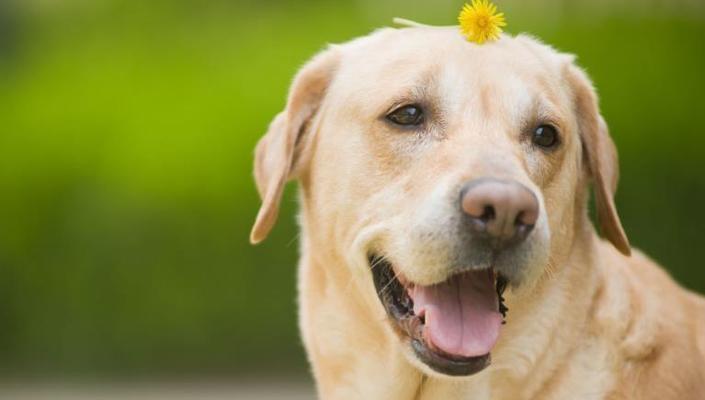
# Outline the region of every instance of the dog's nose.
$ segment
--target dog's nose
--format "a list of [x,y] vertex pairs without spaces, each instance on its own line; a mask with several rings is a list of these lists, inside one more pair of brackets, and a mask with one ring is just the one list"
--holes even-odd
[[533,192],[518,182],[485,178],[472,181],[465,185],[462,191],[460,200],[462,209],[469,218],[471,228],[474,233],[503,244],[524,240],[533,228],[538,218],[539,208],[538,200]]

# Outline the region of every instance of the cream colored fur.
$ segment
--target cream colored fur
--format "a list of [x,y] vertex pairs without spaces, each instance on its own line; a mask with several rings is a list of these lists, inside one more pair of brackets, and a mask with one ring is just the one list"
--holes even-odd
[[[293,83],[286,109],[276,118],[257,148],[255,174],[263,204],[252,232],[252,242],[262,241],[274,224],[284,184],[292,178],[300,182],[301,259],[299,265],[300,328],[321,399],[705,399],[705,300],[679,287],[661,268],[638,251],[632,252],[612,202],[618,179],[617,154],[599,112],[596,96],[586,75],[573,62],[573,57],[556,51],[527,36],[503,36],[499,41],[481,46],[469,43],[453,28],[416,27],[403,29],[384,29],[345,44],[330,47],[304,66]],[[468,378],[450,378],[433,372],[414,357],[407,340],[393,330],[373,286],[367,255],[372,251],[384,253],[409,281],[428,285],[448,278],[450,264],[459,262],[456,232],[448,229],[456,217],[451,203],[459,185],[477,177],[513,178],[534,191],[540,199],[541,215],[521,261],[521,281],[506,293],[509,312],[488,368]],[[432,116],[423,133],[399,130],[384,120],[385,113],[404,102],[421,102]],[[548,120],[560,129],[561,148],[549,154],[531,147],[523,135],[533,124]],[[592,183],[601,230],[611,244],[599,238],[588,217],[587,200]]]

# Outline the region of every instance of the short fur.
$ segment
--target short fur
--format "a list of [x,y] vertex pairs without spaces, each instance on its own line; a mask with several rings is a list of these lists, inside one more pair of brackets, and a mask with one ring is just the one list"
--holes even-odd
[[[469,43],[453,28],[416,27],[383,30],[342,45],[332,46],[305,65],[294,79],[286,109],[276,117],[256,149],[255,176],[263,203],[252,231],[251,242],[262,241],[274,224],[284,184],[293,178],[300,182],[301,255],[299,268],[300,326],[321,399],[705,399],[705,299],[678,286],[659,266],[638,251],[632,251],[618,217],[613,199],[618,179],[617,153],[598,108],[597,97],[586,74],[573,63],[573,56],[562,54],[523,34],[481,46]],[[453,268],[473,259],[460,240],[466,233],[458,229],[456,212],[451,205],[459,187],[470,179],[487,176],[513,179],[533,190],[539,198],[541,215],[523,250],[505,262],[521,277],[505,295],[509,313],[488,368],[467,378],[450,378],[433,372],[414,357],[406,340],[393,329],[376,294],[366,256],[372,251],[386,255],[408,280],[425,285],[445,280]],[[421,103],[431,116],[423,132],[401,130],[384,120],[385,114],[398,104]],[[532,148],[524,133],[538,121],[547,120],[559,127],[561,148],[549,153]],[[599,238],[588,217],[587,202],[591,182],[595,195],[598,220],[608,243]]]

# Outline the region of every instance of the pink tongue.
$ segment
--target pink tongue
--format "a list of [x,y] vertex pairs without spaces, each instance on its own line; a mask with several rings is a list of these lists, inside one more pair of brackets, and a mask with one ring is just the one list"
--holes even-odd
[[448,354],[463,357],[481,356],[489,353],[497,340],[503,316],[498,312],[498,301],[492,273],[486,270],[457,275],[442,283],[430,286],[414,286],[409,292],[414,304],[414,314],[425,316],[424,337],[427,343]]

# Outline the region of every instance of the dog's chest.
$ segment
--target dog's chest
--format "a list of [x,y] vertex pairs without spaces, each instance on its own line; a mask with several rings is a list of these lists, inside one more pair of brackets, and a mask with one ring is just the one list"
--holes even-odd
[[550,369],[535,369],[526,379],[526,383],[519,383],[507,377],[484,375],[480,374],[467,381],[440,380],[428,379],[421,385],[417,399],[422,400],[444,399],[455,400],[560,400],[568,399],[599,400],[607,398],[614,383],[614,374],[610,367],[612,365],[608,348],[597,341],[592,341],[574,352],[561,366]]

